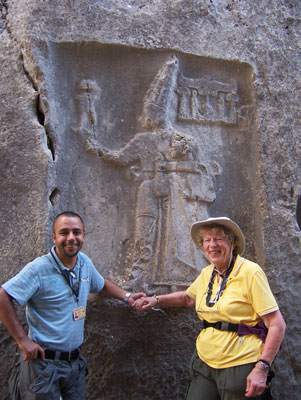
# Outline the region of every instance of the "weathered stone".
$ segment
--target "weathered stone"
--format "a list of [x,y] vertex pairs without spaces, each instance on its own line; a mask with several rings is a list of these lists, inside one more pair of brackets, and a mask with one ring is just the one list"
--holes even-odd
[[[301,350],[298,334],[301,322],[297,312],[300,308],[300,230],[296,221],[297,196],[300,192],[300,129],[298,95],[300,68],[298,53],[300,2],[279,0],[262,1],[198,0],[189,2],[181,0],[138,1],[68,1],[0,1],[1,119],[1,283],[15,274],[25,263],[48,250],[51,218],[64,209],[76,210],[85,218],[88,232],[85,250],[100,271],[124,287],[142,287],[151,293],[173,290],[188,285],[205,263],[189,239],[188,225],[200,216],[227,215],[239,223],[246,235],[247,243],[246,255],[264,267],[288,325],[288,333],[275,363],[276,377],[272,386],[275,399],[298,399],[300,390]],[[84,350],[89,362],[88,399],[183,399],[188,383],[188,364],[200,326],[193,310],[165,310],[139,315],[118,302],[92,300],[88,312]],[[6,380],[15,358],[15,345],[1,325],[1,399],[8,399]]]

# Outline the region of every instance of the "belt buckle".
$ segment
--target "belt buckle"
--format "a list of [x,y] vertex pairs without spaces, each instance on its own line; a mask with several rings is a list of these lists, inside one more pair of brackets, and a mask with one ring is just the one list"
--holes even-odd
[[68,354],[68,360],[69,362],[72,361],[72,351],[69,351]]
[[68,352],[68,360],[69,362],[72,361],[76,360],[79,354],[78,350],[76,349],[77,350],[72,350]]
[[228,322],[221,321],[220,324],[220,330],[226,331],[228,330],[228,326],[229,326]]

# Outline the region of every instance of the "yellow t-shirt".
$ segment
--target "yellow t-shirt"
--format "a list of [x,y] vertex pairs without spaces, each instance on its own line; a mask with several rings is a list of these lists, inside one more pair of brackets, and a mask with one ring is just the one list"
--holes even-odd
[[[217,302],[211,307],[206,306],[206,299],[208,288],[208,284],[210,280],[213,268],[212,264],[203,269],[200,275],[187,290],[187,294],[195,300],[195,305],[198,316],[201,320],[205,320],[211,323],[222,321],[238,324],[240,323],[253,326],[261,321],[261,316],[278,310],[278,306],[269,286],[266,276],[260,266],[237,255],[233,269],[228,278],[224,292]],[[255,362],[259,359],[263,346],[263,342],[254,334],[250,334],[239,337],[236,332],[223,331],[209,327],[201,331],[197,339],[196,344],[199,357],[210,366],[214,368],[225,368]],[[212,291],[211,300],[213,299],[218,289],[219,283],[219,277],[216,273]]]

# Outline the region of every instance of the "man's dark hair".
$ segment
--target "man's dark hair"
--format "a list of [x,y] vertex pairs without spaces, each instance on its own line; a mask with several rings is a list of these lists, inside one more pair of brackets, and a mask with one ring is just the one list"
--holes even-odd
[[62,216],[71,217],[75,218],[74,217],[78,218],[81,222],[83,226],[83,230],[85,229],[84,227],[84,223],[82,217],[78,214],[72,211],[65,211],[63,212],[62,212],[56,216],[53,222],[53,233],[54,231],[54,226],[57,219]]

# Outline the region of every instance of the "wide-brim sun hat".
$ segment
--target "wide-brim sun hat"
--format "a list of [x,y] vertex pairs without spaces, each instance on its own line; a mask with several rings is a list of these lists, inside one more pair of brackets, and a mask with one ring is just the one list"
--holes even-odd
[[235,246],[234,253],[242,255],[245,248],[245,238],[243,233],[239,226],[233,221],[227,217],[218,217],[214,218],[211,218],[193,223],[191,227],[191,236],[193,240],[199,248],[198,238],[198,232],[200,228],[210,228],[217,225],[225,228],[231,231],[235,237]]

